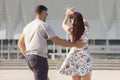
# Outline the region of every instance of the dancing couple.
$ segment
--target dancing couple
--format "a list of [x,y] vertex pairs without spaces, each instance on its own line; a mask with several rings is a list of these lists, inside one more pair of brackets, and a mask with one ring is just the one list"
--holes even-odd
[[[34,75],[34,79],[37,80],[49,80],[47,76],[48,76],[48,68],[47,53],[48,55],[47,48],[47,41],[48,39],[57,44],[63,46],[67,47],[71,47],[71,49],[61,67],[59,71],[59,73],[72,76],[72,79],[75,80],[90,80],[92,68],[92,59],[89,52],[88,47],[88,40],[89,26],[86,20],[82,17],[81,13],[75,11],[75,9],[73,8],[68,9],[66,13],[66,16],[63,22],[63,28],[67,34],[68,33],[71,37],[71,42],[65,41],[67,40],[62,39],[57,36],[56,35],[50,26],[46,23],[46,19],[48,14],[47,12],[47,8],[43,5],[38,5],[40,6],[37,6],[35,11],[36,13],[36,19],[31,22],[24,28],[19,40],[18,45],[22,54],[25,56],[27,63],[29,67],[32,71]],[[69,19],[71,23],[71,27],[67,25],[68,21]]]

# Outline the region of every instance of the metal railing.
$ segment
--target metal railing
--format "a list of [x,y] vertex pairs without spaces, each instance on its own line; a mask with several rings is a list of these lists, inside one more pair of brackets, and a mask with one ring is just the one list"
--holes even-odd
[[[89,44],[89,49],[91,54],[92,52],[92,54],[95,58],[95,55],[99,55],[100,57],[100,55],[113,56],[120,56],[120,45],[110,45],[108,44],[108,40],[105,41],[107,41],[106,44],[102,45],[96,45],[95,43],[95,39],[93,42]],[[16,40],[15,42],[13,41],[14,44],[11,44],[11,42],[8,46],[8,44],[4,45],[1,43],[0,50],[0,59],[4,59],[2,60],[7,59],[24,59],[24,55],[23,57],[22,54],[20,52],[18,47],[16,43],[15,44]],[[63,56],[63,58],[64,58],[68,52],[69,52],[70,48],[62,47],[55,44],[56,43],[49,42],[48,48],[48,52],[50,53],[48,57],[51,59],[53,59],[53,60],[58,58],[62,58],[62,57],[59,56]],[[3,42],[2,40],[1,42]]]

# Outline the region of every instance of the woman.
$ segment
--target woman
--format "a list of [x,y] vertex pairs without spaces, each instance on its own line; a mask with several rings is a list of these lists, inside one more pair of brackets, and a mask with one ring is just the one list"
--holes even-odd
[[[63,28],[71,37],[72,42],[75,42],[79,40],[84,42],[85,43],[87,44],[82,48],[76,48],[72,47],[70,51],[62,65],[59,71],[62,74],[68,75],[72,76],[72,79],[75,80],[90,80],[91,78],[91,73],[93,66],[93,62],[92,62],[93,60],[91,56],[90,55],[88,48],[88,34],[89,26],[86,20],[84,19],[83,19],[82,15],[78,12],[74,12],[74,8],[69,9],[66,13],[66,16],[63,22]],[[69,18],[72,24],[72,27],[70,27],[67,25]]]

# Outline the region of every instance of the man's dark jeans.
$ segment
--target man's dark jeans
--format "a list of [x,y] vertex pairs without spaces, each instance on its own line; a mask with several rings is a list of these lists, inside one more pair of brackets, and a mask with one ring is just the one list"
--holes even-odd
[[34,76],[35,80],[47,80],[48,68],[48,63],[47,58],[42,57],[37,55],[31,54],[30,54],[26,56],[26,59],[29,67],[32,71],[34,74]]

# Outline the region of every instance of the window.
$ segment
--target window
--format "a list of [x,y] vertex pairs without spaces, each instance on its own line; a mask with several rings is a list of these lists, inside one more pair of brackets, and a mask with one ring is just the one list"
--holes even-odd
[[92,39],[88,41],[89,45],[94,45],[95,41],[96,40],[92,40]]
[[8,59],[8,53],[3,53],[3,59]]
[[120,40],[109,40],[109,45],[120,45]]
[[3,48],[4,50],[8,50],[8,40],[3,40]]
[[1,39],[0,42],[0,49],[1,51],[1,47],[2,43],[1,45]]
[[1,41],[3,40],[0,40],[0,44],[1,46]]
[[95,45],[106,45],[106,40],[95,40]]
[[3,44],[5,45],[8,45],[8,40],[3,40]]
[[47,43],[49,45],[53,45],[53,42],[50,40],[48,40]]
[[17,59],[17,53],[10,53],[10,59]]
[[15,40],[15,44],[17,45],[18,44],[18,40]]

